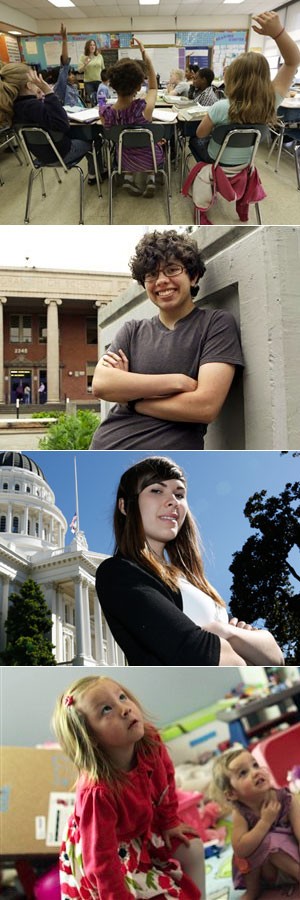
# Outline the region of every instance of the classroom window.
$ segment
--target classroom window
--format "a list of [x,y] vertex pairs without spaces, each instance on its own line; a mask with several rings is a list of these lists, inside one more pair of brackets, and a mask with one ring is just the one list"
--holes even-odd
[[32,323],[31,316],[23,315],[11,315],[10,320],[10,343],[28,343],[32,342]]
[[18,516],[14,516],[12,522],[12,532],[15,533],[19,533],[19,518]]
[[86,388],[88,392],[92,392],[92,382],[95,369],[95,362],[93,363],[87,363],[86,366]]
[[47,317],[45,316],[40,316],[39,319],[39,343],[44,343],[44,345],[47,341]]
[[93,317],[87,317],[86,322],[86,340],[87,344],[91,344],[96,345],[98,340],[97,331],[97,316]]
[[3,514],[0,518],[0,532],[5,532],[6,530],[6,516],[4,515]]

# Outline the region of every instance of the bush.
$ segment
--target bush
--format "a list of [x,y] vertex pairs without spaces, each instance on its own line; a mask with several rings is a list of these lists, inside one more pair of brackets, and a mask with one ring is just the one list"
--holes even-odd
[[39,448],[44,450],[88,450],[94,433],[99,424],[100,420],[99,416],[95,413],[89,410],[78,410],[77,415],[68,415],[64,414],[60,415],[57,423],[50,426],[47,435],[39,441]]
[[47,411],[43,411],[37,412],[32,413],[32,418],[40,419],[49,418],[53,418],[58,419],[58,418],[61,414],[60,410],[54,411],[56,410],[51,410]]

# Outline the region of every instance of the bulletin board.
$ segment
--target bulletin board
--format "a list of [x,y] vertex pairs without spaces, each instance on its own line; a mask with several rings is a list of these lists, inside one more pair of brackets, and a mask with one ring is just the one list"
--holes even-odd
[[[174,46],[175,47],[147,47],[147,52],[151,59],[156,73],[159,73],[161,81],[168,81],[169,79],[170,71],[175,68],[182,68],[179,64],[179,55],[178,48]],[[134,59],[141,60],[141,54],[139,50],[130,48],[125,50],[119,49],[118,54],[120,59],[129,56]]]

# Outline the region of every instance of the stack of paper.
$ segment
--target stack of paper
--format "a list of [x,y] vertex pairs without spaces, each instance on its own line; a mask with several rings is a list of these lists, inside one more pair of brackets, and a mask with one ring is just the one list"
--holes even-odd
[[203,118],[207,114],[209,114],[210,107],[205,107],[198,104],[194,104],[187,109],[178,111],[177,116],[178,120],[181,121],[199,120]]
[[171,124],[176,122],[177,118],[177,110],[172,110],[160,108],[155,108],[153,112],[153,122],[159,122]]
[[95,121],[99,119],[99,111],[98,107],[83,109],[65,107],[69,119],[73,121],[84,123],[90,123]]

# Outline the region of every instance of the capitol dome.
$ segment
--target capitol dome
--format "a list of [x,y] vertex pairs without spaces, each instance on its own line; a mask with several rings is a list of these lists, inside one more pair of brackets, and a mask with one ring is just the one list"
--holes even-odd
[[31,556],[42,550],[53,550],[64,547],[67,528],[67,522],[62,512],[55,504],[55,494],[48,484],[41,468],[27,454],[8,451],[0,452],[0,543],[5,544],[22,555]]

